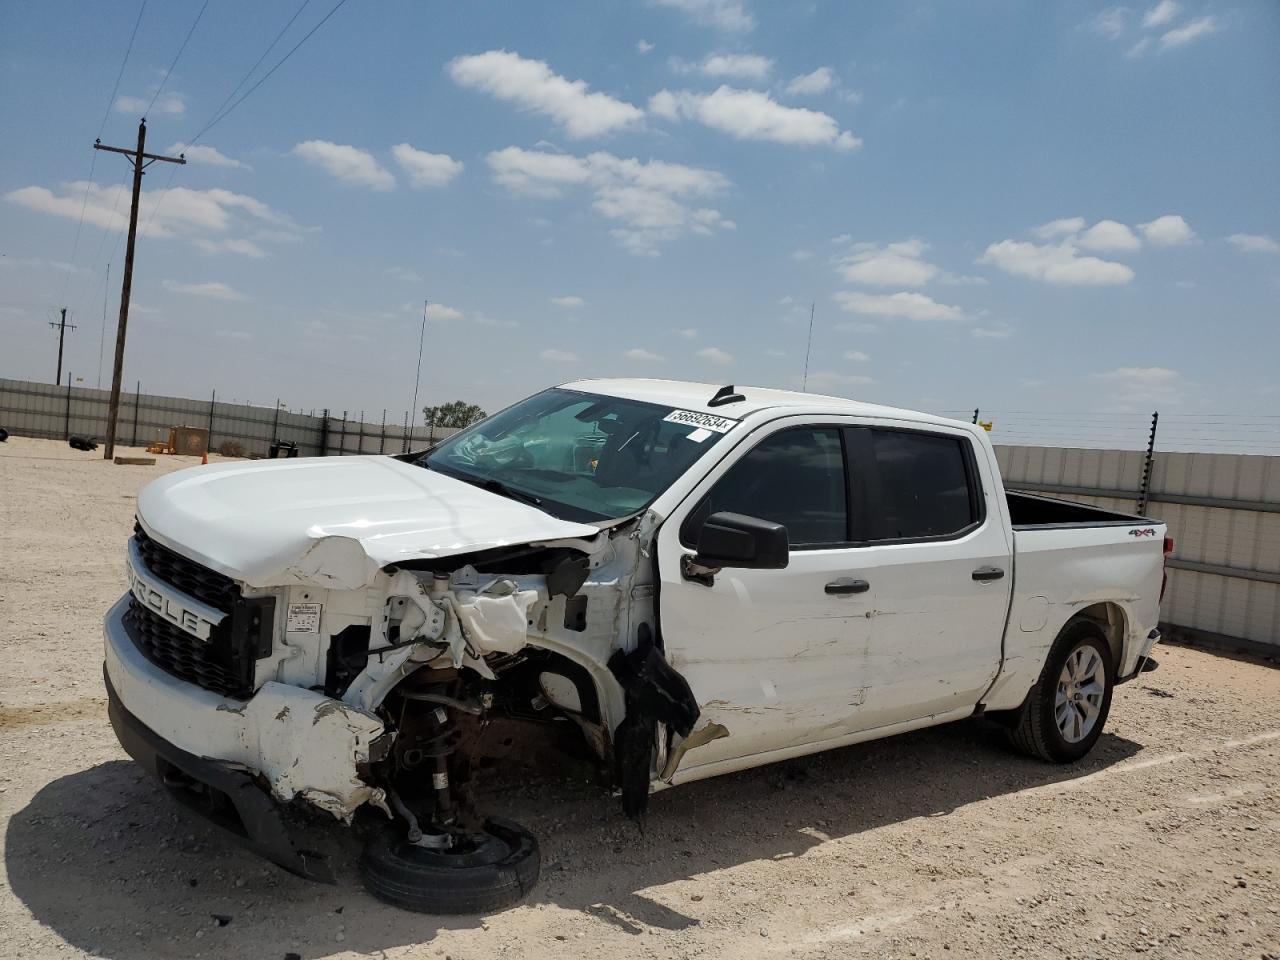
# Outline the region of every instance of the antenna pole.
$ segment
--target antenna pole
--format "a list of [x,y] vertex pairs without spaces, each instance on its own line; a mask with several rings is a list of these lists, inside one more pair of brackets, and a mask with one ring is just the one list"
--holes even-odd
[[423,317],[421,327],[417,366],[412,406],[410,412],[409,437],[407,449],[412,447],[412,431],[416,425],[418,394],[420,378],[422,357],[429,300],[424,299]]
[[811,302],[811,310],[805,359],[803,380],[802,385],[802,391],[807,392],[807,379],[812,338],[816,301]]

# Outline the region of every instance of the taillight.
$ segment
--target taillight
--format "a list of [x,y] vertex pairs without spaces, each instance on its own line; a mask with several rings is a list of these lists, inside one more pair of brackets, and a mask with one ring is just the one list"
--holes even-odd
[[[1170,536],[1166,535],[1163,540],[1163,560],[1167,561],[1168,557],[1174,552],[1174,539]],[[1162,585],[1160,593],[1160,600],[1162,603],[1167,585],[1167,563],[1165,569],[1162,575]]]

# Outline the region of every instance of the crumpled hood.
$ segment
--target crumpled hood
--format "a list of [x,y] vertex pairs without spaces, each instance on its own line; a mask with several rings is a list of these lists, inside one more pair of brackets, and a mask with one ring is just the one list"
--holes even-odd
[[201,466],[174,473],[150,483],[138,496],[138,517],[148,533],[161,543],[213,569],[255,587],[307,584],[338,589],[355,589],[371,582],[381,566],[409,560],[439,558],[496,547],[597,536],[597,526],[561,520],[535,508],[438,473],[382,456],[291,459]]

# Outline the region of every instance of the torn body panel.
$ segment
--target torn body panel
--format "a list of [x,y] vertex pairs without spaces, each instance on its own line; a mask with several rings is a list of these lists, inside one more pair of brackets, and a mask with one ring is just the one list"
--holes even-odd
[[265,682],[247,702],[226,698],[179,680],[144,658],[127,634],[123,619],[128,600],[119,601],[105,621],[106,671],[111,683],[131,712],[150,729],[165,731],[165,738],[186,753],[237,765],[262,778],[277,801],[288,802],[297,795],[346,822],[363,802],[382,803],[381,791],[363,780],[359,769],[368,765],[377,753],[372,744],[385,733],[385,725],[376,715],[307,689],[274,682]]

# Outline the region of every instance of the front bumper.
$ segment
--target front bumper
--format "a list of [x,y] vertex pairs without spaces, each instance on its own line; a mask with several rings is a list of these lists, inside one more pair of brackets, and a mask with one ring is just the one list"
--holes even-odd
[[182,750],[156,734],[125,708],[111,682],[110,675],[104,670],[109,719],[121,745],[134,760],[161,780],[174,798],[224,830],[239,843],[291,872],[309,879],[329,883],[336,882],[326,854],[300,847],[294,840],[278,804],[259,786],[250,773],[227,763],[202,758]]
[[277,829],[262,809],[299,798],[345,822],[365,801],[384,806],[383,792],[362,780],[361,771],[377,758],[389,741],[379,717],[314,691],[268,681],[247,701],[224,697],[171,675],[147,659],[134,644],[123,621],[129,602],[128,594],[110,609],[104,623],[105,658],[104,669],[113,726],[126,752],[171,785],[182,785],[184,779],[225,796],[240,822],[238,833],[273,861],[306,876],[314,875],[305,854],[272,838]]

